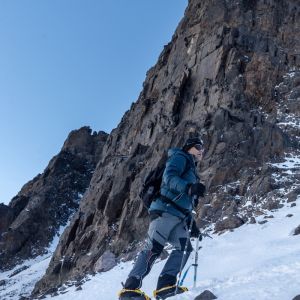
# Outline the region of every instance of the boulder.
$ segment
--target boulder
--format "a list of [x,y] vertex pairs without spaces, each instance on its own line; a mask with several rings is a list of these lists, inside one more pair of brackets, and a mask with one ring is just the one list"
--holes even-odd
[[229,216],[224,219],[224,220],[217,222],[215,226],[215,230],[216,232],[220,232],[225,230],[238,228],[239,227],[244,224],[244,222],[240,217],[236,216]]
[[99,258],[95,264],[94,269],[95,272],[106,272],[110,270],[117,265],[116,259],[115,255],[111,252],[109,251],[105,251],[101,257]]
[[299,235],[300,233],[300,224],[299,226],[295,228],[293,235]]
[[206,290],[203,292],[194,299],[195,300],[210,300],[217,299],[217,298],[211,291],[207,290]]

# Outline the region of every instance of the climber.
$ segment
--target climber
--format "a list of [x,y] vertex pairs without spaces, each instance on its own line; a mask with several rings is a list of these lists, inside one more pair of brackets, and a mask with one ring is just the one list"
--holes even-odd
[[[196,161],[200,161],[203,156],[203,143],[200,138],[196,137],[187,139],[182,149],[176,148],[168,150],[168,158],[162,179],[160,194],[155,201],[152,202],[149,209],[150,220],[146,243],[143,250],[139,255],[122,289],[119,293],[119,300],[133,299],[138,300],[146,300],[150,299],[145,293],[140,290],[143,278],[149,273],[154,262],[159,256],[163,250],[165,243],[169,242],[174,248],[169,257],[158,279],[156,290],[153,292],[155,299],[165,299],[175,294],[176,290],[178,294],[187,291],[187,288],[180,286],[176,288],[177,276],[186,262],[193,248],[189,239],[190,235],[188,229],[190,222],[193,222],[191,237],[200,237],[200,232],[195,223],[191,219],[192,210],[197,206],[200,197],[204,197],[205,186],[200,182],[196,172]],[[170,198],[175,204],[174,206],[170,202]],[[185,256],[183,250],[187,250]]]

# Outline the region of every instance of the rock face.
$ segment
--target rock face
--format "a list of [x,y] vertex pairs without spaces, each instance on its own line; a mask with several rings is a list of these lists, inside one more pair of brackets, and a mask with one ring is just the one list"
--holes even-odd
[[200,175],[208,190],[208,195],[198,208],[198,224],[203,227],[219,222],[215,228],[217,232],[237,227],[270,210],[278,209],[287,200],[286,196],[299,182],[299,166],[284,168],[284,161],[299,154],[299,125],[296,117],[299,116],[300,52],[300,10],[298,0],[256,0],[250,1],[190,0],[183,19],[176,30],[170,43],[165,46],[156,65],[148,71],[140,97],[125,114],[119,125],[109,136],[103,150],[103,155],[95,171],[88,190],[70,224],[62,236],[45,276],[35,287],[34,294],[39,294],[66,281],[93,271],[96,263],[106,250],[120,258],[127,256],[138,247],[145,236],[149,220],[138,196],[143,179],[150,169],[156,166],[165,150],[172,146],[181,146],[189,134],[201,134],[205,141],[205,156],[199,167]]
[[1,234],[6,231],[13,220],[14,216],[14,212],[12,208],[2,203],[0,203],[0,234]]
[[108,135],[102,132],[92,134],[91,129],[84,127],[81,129],[71,132],[60,153],[52,159],[42,175],[40,174],[31,181],[24,185],[18,195],[13,198],[8,206],[0,204],[0,270],[12,268],[21,260],[33,257],[44,252],[49,243],[57,232],[60,226],[65,226],[71,214],[75,212],[79,206],[79,202],[88,186],[97,162],[101,157],[101,153],[102,147]]

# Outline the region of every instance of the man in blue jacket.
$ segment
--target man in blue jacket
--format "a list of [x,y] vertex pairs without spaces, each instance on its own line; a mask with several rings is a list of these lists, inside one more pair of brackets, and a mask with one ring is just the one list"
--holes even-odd
[[[175,248],[171,253],[158,279],[157,287],[153,294],[156,299],[165,299],[175,294],[177,277],[181,266],[184,266],[193,248],[189,239],[188,225],[191,221],[191,216],[192,210],[198,205],[198,198],[204,196],[205,186],[199,182],[199,178],[196,172],[196,165],[195,161],[201,161],[203,154],[203,143],[201,139],[197,138],[189,138],[182,149],[176,148],[168,150],[168,158],[164,172],[159,196],[151,205],[149,210],[151,221],[149,226],[146,244],[143,251],[139,254],[138,258],[126,281],[124,287],[119,294],[119,300],[133,299],[138,300],[146,300],[150,299],[145,293],[140,290],[143,278],[149,273],[154,262],[159,256],[163,250],[165,244],[168,242]],[[193,225],[192,232],[192,236],[199,236],[200,233],[197,227]],[[187,291],[187,288],[179,286],[176,293],[181,293]],[[187,254],[184,256],[184,250],[187,242]]]

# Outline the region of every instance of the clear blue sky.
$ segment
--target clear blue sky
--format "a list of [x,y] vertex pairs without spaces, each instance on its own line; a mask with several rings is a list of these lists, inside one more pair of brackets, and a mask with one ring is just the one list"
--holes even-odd
[[0,202],[8,203],[25,183],[44,170],[51,158],[59,152],[69,132],[86,125],[97,131],[102,130],[109,132],[118,125],[124,112],[130,108],[131,103],[137,100],[147,70],[155,64],[163,46],[169,42],[187,6],[187,0],[4,0],[0,0],[0,137],[1,141],[0,154]]

